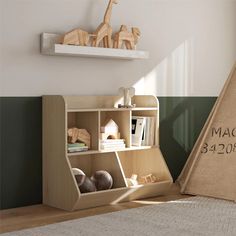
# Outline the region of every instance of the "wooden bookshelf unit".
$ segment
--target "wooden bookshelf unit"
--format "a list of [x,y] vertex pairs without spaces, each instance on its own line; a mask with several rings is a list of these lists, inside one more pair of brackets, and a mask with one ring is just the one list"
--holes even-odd
[[[144,198],[152,197],[163,194],[171,185],[173,181],[159,147],[159,104],[156,97],[147,95],[134,96],[131,103],[136,104],[136,108],[118,108],[118,104],[122,103],[123,98],[116,96],[48,96],[43,96],[43,203],[58,208],[64,209],[70,211],[87,208]],[[96,170],[106,170],[113,176],[113,186],[111,190],[98,191],[90,193],[81,193],[71,168],[78,168],[84,171],[87,176],[91,176]],[[132,146],[131,123],[132,115],[139,116],[150,116],[155,117],[155,146]],[[121,138],[125,140],[126,148],[117,150],[100,150],[100,127],[107,118],[113,119],[118,125],[120,130]],[[88,151],[73,153],[67,153],[67,129],[75,126],[79,128],[85,128],[91,135],[91,147]],[[130,178],[132,174],[136,174],[140,176],[151,174],[155,175],[158,181],[154,183],[140,184],[136,186],[128,186],[126,178]]]

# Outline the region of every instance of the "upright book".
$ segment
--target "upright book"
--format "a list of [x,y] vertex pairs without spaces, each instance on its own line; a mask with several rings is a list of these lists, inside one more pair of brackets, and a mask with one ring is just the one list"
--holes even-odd
[[155,129],[155,117],[134,116],[132,116],[132,117],[132,145],[135,146],[152,146],[154,145]]
[[132,119],[132,145],[135,146],[141,146],[142,142],[143,135],[144,131],[145,121],[146,121],[144,117],[139,117],[133,116]]

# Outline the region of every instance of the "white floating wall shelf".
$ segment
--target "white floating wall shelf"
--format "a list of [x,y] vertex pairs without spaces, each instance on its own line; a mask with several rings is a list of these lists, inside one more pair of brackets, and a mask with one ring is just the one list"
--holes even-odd
[[62,36],[59,34],[45,33],[41,33],[41,53],[47,55],[56,55],[69,56],[90,57],[106,58],[121,59],[125,59],[129,60],[138,59],[148,59],[149,57],[149,52],[145,51],[134,50],[116,49],[107,48],[95,47],[75,46],[71,45],[66,45],[58,44],[59,38]]

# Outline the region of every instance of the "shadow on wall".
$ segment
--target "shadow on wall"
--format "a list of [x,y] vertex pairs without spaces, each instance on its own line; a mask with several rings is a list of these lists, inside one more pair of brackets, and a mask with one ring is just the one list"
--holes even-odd
[[193,67],[193,39],[188,39],[184,41],[168,55],[159,63],[146,75],[144,76],[138,81],[133,85],[136,89],[136,94],[156,94],[160,96],[164,96],[168,95],[173,96],[187,96],[192,93],[193,88],[194,84],[193,72],[194,68]]
[[160,105],[160,143],[161,149],[172,174],[174,180],[178,177],[193,147],[196,140],[199,135],[201,130],[204,125],[207,118],[216,100],[216,97],[188,97],[184,98],[178,97],[159,97]]
[[136,94],[155,94],[159,96],[166,96],[167,94],[180,97],[160,97],[160,145],[174,180],[178,177],[189,155],[200,132],[216,99],[211,97],[186,97],[193,92],[192,91],[194,86],[193,70],[194,72],[193,61],[194,50],[193,39],[189,38],[182,42],[148,73],[133,85],[136,89]]
[[178,177],[189,155],[200,132],[216,99],[213,97],[186,97],[193,92],[192,91],[194,87],[194,80],[193,75],[194,69],[193,65],[194,47],[193,39],[189,38],[182,42],[148,73],[133,85],[136,89],[136,94],[155,94],[159,96],[166,96],[167,94],[180,97],[160,97],[160,143],[163,154],[169,167],[174,180]]

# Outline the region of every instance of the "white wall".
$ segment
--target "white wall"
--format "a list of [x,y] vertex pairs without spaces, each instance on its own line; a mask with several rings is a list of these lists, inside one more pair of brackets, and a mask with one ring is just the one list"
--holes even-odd
[[218,94],[229,73],[232,66],[236,60],[236,1],[230,0],[150,0],[119,0],[119,4],[113,7],[112,26],[117,30],[120,24],[126,24],[130,26],[139,26],[142,32],[142,36],[138,48],[150,51],[151,56],[149,60],[131,61],[92,59],[75,57],[53,57],[40,55],[39,48],[39,36],[41,32],[64,32],[76,27],[80,27],[92,31],[102,20],[107,0],[0,0],[0,96],[35,96],[46,94],[116,94],[119,87],[135,85],[139,93],[154,93],[160,96],[214,96]]

